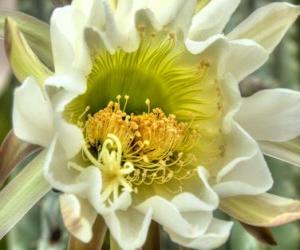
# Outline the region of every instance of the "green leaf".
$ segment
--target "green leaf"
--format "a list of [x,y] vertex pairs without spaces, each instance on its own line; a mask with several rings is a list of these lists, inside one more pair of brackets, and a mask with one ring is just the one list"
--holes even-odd
[[35,145],[29,144],[20,140],[14,135],[13,131],[10,131],[4,140],[0,147],[0,189],[4,183],[14,169],[22,162],[27,159],[35,153],[40,150],[40,147]]
[[0,10],[0,37],[4,38],[5,30],[4,32],[5,24],[5,19],[8,17],[12,18],[17,23],[20,30],[24,35],[29,45],[37,56],[49,67],[52,69],[53,67],[53,60],[51,48],[51,42],[50,38],[49,25],[33,17],[23,13],[16,11],[6,11]]
[[264,154],[286,162],[296,166],[300,167],[300,137],[290,141],[284,142],[274,142],[260,141],[259,144]]
[[0,239],[2,239],[23,217],[50,189],[51,188],[44,178],[42,168],[44,162],[46,157],[46,153],[47,152],[43,151],[22,170],[8,185],[6,185],[0,193]]
[[16,22],[12,18],[7,18],[5,22],[5,43],[8,57],[10,61],[11,66],[16,76],[21,83],[29,76],[33,76],[37,79],[40,84],[43,84],[45,79],[49,77],[52,73],[39,59],[34,53],[31,49],[22,33],[19,30]]

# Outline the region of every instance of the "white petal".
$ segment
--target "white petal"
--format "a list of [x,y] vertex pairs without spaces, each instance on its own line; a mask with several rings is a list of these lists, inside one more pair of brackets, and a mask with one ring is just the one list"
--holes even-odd
[[240,81],[255,71],[259,68],[266,62],[268,58],[268,54],[265,49],[258,44],[250,40],[244,39],[246,40],[235,40],[230,43],[230,49],[226,58],[224,61],[225,68],[224,71],[227,72],[231,72],[235,77],[237,81]]
[[84,30],[87,24],[87,18],[83,12],[72,6],[66,6],[62,8],[56,8],[53,13],[51,19],[51,25],[50,27],[52,44],[55,69],[56,74],[65,74],[72,71],[80,73],[84,75],[88,73],[91,63],[87,47],[84,41]]
[[[159,196],[153,196],[140,204],[136,207],[142,213],[146,214],[150,207],[153,211],[152,219],[158,223],[163,226],[166,231],[171,230],[180,235],[184,237],[196,237],[200,235],[205,232],[212,218],[212,212],[208,211],[204,211],[198,210],[190,212],[180,212],[176,205]],[[189,198],[188,196],[183,198]],[[194,201],[191,202],[194,203]]]
[[225,75],[232,74],[237,82],[243,79],[248,75],[252,73],[264,64],[268,58],[268,54],[263,47],[253,41],[245,39],[243,40],[237,40],[231,41],[222,35],[217,35],[211,37],[207,40],[203,42],[196,42],[188,39],[186,42],[187,49],[194,55],[185,55],[188,62],[195,62],[195,63],[199,61],[199,57],[204,58],[211,62],[211,68],[215,73],[218,80],[223,79]]
[[[169,29],[168,27],[170,33],[174,33],[179,35],[179,38],[183,37],[183,38],[187,37],[188,33],[188,31],[192,22],[192,18],[196,7],[196,1],[194,0],[190,0],[188,1],[184,1],[184,3],[180,8],[174,19],[168,25]],[[170,7],[173,8],[173,7],[174,6]]]
[[58,141],[57,137],[55,137],[48,150],[46,160],[43,167],[45,177],[52,187],[66,193],[75,193],[84,195],[88,196],[89,194],[87,191],[88,187],[92,187],[97,188],[100,190],[102,185],[100,173],[98,169],[94,167],[90,167],[86,169],[81,174],[84,177],[78,178],[80,177],[80,172],[68,167],[68,161],[71,159],[67,159],[64,149]]
[[48,98],[36,81],[32,78],[28,78],[20,87],[15,90],[14,98],[13,115],[13,125],[16,136],[25,141],[29,142],[33,144],[37,144],[42,146],[47,147],[50,143],[54,133],[53,126],[53,113],[50,102]]
[[193,19],[189,34],[189,38],[196,41],[205,40],[214,35],[221,33],[228,22],[231,16],[238,6],[241,0],[211,0],[208,4],[195,15]]
[[231,39],[250,39],[255,41],[261,45],[270,53],[271,53],[281,40],[287,31],[297,18],[300,13],[300,7],[292,5],[288,3],[272,3],[257,10],[231,32],[228,36]]
[[259,194],[263,193],[267,191],[272,187],[273,183],[272,177],[269,171],[268,167],[262,154],[259,150],[258,153],[250,159],[236,164],[232,170],[220,180],[220,183],[214,186],[214,190],[218,193],[219,196],[224,197],[240,195],[252,195]]
[[236,124],[231,134],[226,139],[228,143],[225,155],[225,159],[228,163],[221,169],[217,175],[217,184],[213,187],[219,196],[223,197],[241,195],[251,195],[263,193],[270,189],[273,184],[272,176],[256,142],[244,131],[239,127]]
[[92,237],[92,228],[94,223],[96,219],[97,214],[93,208],[89,204],[87,200],[78,199],[75,195],[69,194],[64,194],[60,196],[60,205],[62,217],[65,225],[68,230],[73,236],[77,238],[81,241],[86,243],[90,241]]
[[72,43],[68,38],[68,34],[73,30],[72,27],[66,27],[71,24],[70,20],[65,19],[65,23],[62,25],[61,16],[64,16],[70,18],[71,13],[71,9],[70,5],[65,7],[55,9],[51,17],[51,42],[52,46],[53,56],[55,67],[55,71],[61,73],[65,72],[70,68],[75,56],[73,48]]
[[208,182],[209,174],[205,168],[200,167],[197,171],[199,177],[199,181],[196,178],[191,181],[187,181],[183,186],[184,192],[177,195],[172,199],[172,203],[176,206],[178,210],[182,212],[201,211],[211,211],[217,208],[219,201],[218,196],[210,186]]
[[152,1],[148,1],[148,7],[154,14],[158,20],[161,25],[163,26],[167,25],[175,19],[180,11],[183,7],[186,1],[182,0],[168,0],[164,1],[158,0],[150,0]]
[[65,121],[65,119],[60,115],[62,114],[57,114],[57,116],[55,122],[56,131],[58,136],[58,139],[60,143],[64,149],[66,154],[66,157],[69,159],[73,157],[80,152],[81,149],[85,142],[84,139],[82,130],[76,126]]
[[257,140],[272,141],[281,142],[290,140],[300,135],[300,92],[284,89],[275,89],[273,90],[266,90],[260,91],[249,97],[243,99],[242,107],[236,117],[236,119],[243,127],[246,130]]
[[234,223],[230,222],[226,222],[221,220],[215,219],[214,218],[206,233],[196,238],[185,238],[171,232],[169,232],[169,234],[172,240],[180,245],[190,248],[197,249],[214,249],[219,247],[226,242],[230,234],[231,229]]
[[146,239],[148,231],[151,221],[151,217],[152,213],[151,208],[143,215],[133,208],[131,208],[125,211],[118,211],[105,215],[104,216],[105,221],[110,231],[114,238],[118,243],[121,248],[127,250],[132,250],[140,248],[144,243]]
[[75,73],[73,69],[69,69],[69,71],[62,74],[56,73],[56,75],[47,78],[45,82],[46,86],[52,86],[58,88],[63,88],[70,92],[71,92],[78,95],[79,94],[84,93],[86,89],[87,80],[85,75],[84,74],[80,74],[76,72]]
[[242,99],[238,82],[237,81],[233,75],[229,74],[227,74],[222,81],[221,79],[220,81],[220,85],[223,91],[223,95],[225,100],[226,100],[226,104],[224,107],[223,129],[223,133],[227,134],[232,130],[233,122],[233,118],[240,109],[242,103]]

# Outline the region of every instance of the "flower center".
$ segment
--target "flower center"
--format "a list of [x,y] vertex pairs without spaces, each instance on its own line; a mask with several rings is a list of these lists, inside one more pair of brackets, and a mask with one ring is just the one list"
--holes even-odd
[[125,103],[123,109],[121,109],[120,100],[120,95],[117,102],[110,102],[107,107],[88,117],[83,128],[86,140],[86,145],[83,150],[86,157],[90,161],[101,170],[104,182],[104,190],[102,195],[103,199],[116,198],[121,189],[132,190],[138,191],[138,186],[143,185],[164,184],[175,178],[179,182],[192,176],[197,160],[192,151],[196,144],[199,134],[196,130],[191,128],[188,123],[176,121],[175,115],[166,116],[162,110],[157,108],[150,110],[150,100],[145,100],[149,110],[140,115],[132,114],[128,115],[125,110],[128,102],[129,97],[125,95]]
[[[214,167],[224,152],[224,141],[222,131],[222,122],[225,103],[219,83],[214,77],[211,63],[203,58],[199,58],[188,53],[182,44],[177,42],[175,36],[170,36],[164,39],[159,36],[143,37],[138,49],[132,53],[119,49],[113,54],[104,50],[93,56],[93,67],[87,78],[87,91],[73,100],[66,108],[64,114],[68,120],[79,125],[83,130],[86,140],[84,155],[92,164],[100,168],[103,176],[104,190],[102,196],[109,201],[118,195],[122,189],[136,191],[140,188],[150,186],[163,185],[167,186],[175,180],[177,191],[182,187],[182,183],[192,176],[196,167],[201,166],[208,168]],[[111,102],[117,97],[117,102]],[[78,168],[75,164],[71,166]]]

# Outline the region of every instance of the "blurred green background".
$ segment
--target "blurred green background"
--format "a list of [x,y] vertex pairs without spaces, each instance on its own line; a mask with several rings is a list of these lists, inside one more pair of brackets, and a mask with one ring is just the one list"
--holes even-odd
[[[68,236],[63,230],[61,219],[58,211],[57,194],[51,193],[41,201],[29,213],[14,229],[4,240],[0,241],[0,250],[4,250],[8,249],[12,250],[55,249],[66,249],[66,245]],[[262,88],[268,88],[277,87],[290,88],[299,90],[300,86],[300,20],[299,20],[270,58],[269,62],[257,72],[248,78],[241,84],[241,88],[244,95],[249,95]],[[278,242],[278,246],[274,247],[265,246],[257,242],[254,238],[244,231],[242,227],[236,222],[230,240],[220,249],[227,250],[300,250],[300,222],[296,222],[272,230]],[[273,159],[267,159],[274,178],[276,182],[271,192],[287,197],[300,199],[300,169]],[[11,115],[13,90],[18,84],[15,79],[6,68],[3,56],[3,46],[1,46],[0,61],[0,143],[11,127]],[[32,15],[49,23],[49,18],[54,7],[50,0],[0,0],[0,8],[15,8]],[[229,30],[241,21],[257,8],[268,3],[276,1],[268,0],[242,0],[242,3],[227,28]],[[165,234],[162,235],[162,243],[163,249],[179,249],[170,242]],[[300,4],[300,0],[289,0],[290,3]]]

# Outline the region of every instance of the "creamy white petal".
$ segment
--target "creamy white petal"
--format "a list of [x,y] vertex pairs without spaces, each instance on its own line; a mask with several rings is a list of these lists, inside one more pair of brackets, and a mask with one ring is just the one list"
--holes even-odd
[[44,175],[47,180],[52,186],[54,188],[67,193],[75,193],[84,192],[89,184],[97,185],[101,185],[101,180],[100,175],[95,172],[93,176],[95,180],[98,177],[99,182],[94,183],[89,180],[86,183],[78,182],[78,178],[81,173],[72,168],[68,168],[68,160],[65,153],[64,149],[58,141],[57,135],[53,140],[47,152],[46,160],[43,167]]
[[81,149],[85,142],[82,130],[78,127],[74,125],[69,123],[63,118],[61,114],[56,114],[55,117],[55,126],[58,137],[59,142],[62,146],[64,149],[67,159],[70,159],[80,152]]
[[211,0],[207,5],[196,14],[193,18],[192,24],[189,33],[189,38],[196,41],[205,40],[214,35],[221,33],[228,22],[231,16],[238,6],[241,0]]
[[250,159],[236,164],[232,170],[220,180],[220,183],[214,186],[214,190],[217,192],[220,197],[224,197],[240,195],[252,195],[259,194],[263,193],[267,191],[272,187],[273,183],[272,177],[269,171],[268,167],[262,154],[259,150],[257,154]]
[[[180,8],[172,21],[166,26],[169,28],[167,28],[170,33],[174,33],[179,35],[177,36],[180,38],[185,38],[187,37],[189,28],[192,22],[192,19],[194,11],[195,10],[197,1],[195,0],[190,0],[188,1],[184,1],[184,3]],[[173,8],[173,6],[168,9],[164,12],[169,12],[171,11],[169,10]]]
[[[171,230],[180,235],[184,237],[196,237],[200,235],[205,232],[212,218],[212,211],[203,211],[199,210],[187,212],[180,212],[176,205],[159,196],[153,196],[137,206],[138,211],[146,214],[150,207],[153,211],[152,219],[158,223],[163,226],[166,231]],[[190,197],[182,197],[187,199]]]
[[186,44],[187,48],[193,55],[185,55],[189,63],[194,63],[199,61],[199,56],[206,59],[211,62],[212,69],[216,75],[217,79],[223,79],[226,75],[230,74],[234,76],[236,81],[240,81],[263,65],[268,58],[268,54],[265,49],[255,42],[247,39],[241,40],[237,40],[231,41],[222,35],[217,35],[211,37],[207,40],[203,42],[198,42],[190,40],[186,40]]
[[256,142],[241,128],[236,123],[230,135],[226,138],[227,142],[227,149],[225,155],[224,167],[218,172],[216,181],[217,182],[213,189],[222,197],[241,195],[251,195],[263,193],[270,189],[272,187],[273,183],[272,177],[262,154]]
[[261,8],[252,13],[248,18],[239,25],[227,36],[231,39],[250,39],[255,41],[261,45],[270,53],[274,50],[290,27],[298,17],[300,13],[300,7],[287,3],[281,2],[283,3],[272,3]]
[[[85,16],[83,12],[73,6],[65,6],[67,7],[59,8],[55,9],[52,15],[51,20],[51,25],[50,27],[53,50],[55,68],[55,72],[61,74],[69,71],[73,69],[79,73],[85,74],[89,71],[91,64],[90,58],[87,47],[84,41],[84,30],[87,25],[87,16]],[[64,57],[65,53],[68,56]]]
[[130,208],[125,211],[116,211],[116,212],[104,215],[104,219],[110,231],[114,238],[118,243],[121,248],[125,250],[134,250],[140,248],[144,243],[146,239],[148,231],[151,221],[152,210],[150,207],[145,214],[145,215],[139,212],[133,208]]
[[46,147],[49,145],[54,134],[53,119],[53,111],[49,100],[46,94],[40,85],[32,78],[27,78],[25,82],[21,86],[16,89],[14,94],[13,117],[13,126],[16,136],[23,140],[31,143],[40,145]]
[[248,132],[257,140],[281,142],[290,140],[300,135],[300,92],[286,89],[274,89],[272,90],[262,90],[251,96],[243,99],[242,107],[236,116],[236,119],[242,126]]
[[182,9],[183,7],[188,1],[182,0],[168,0],[164,1],[158,0],[147,0],[147,6],[155,15],[161,26],[163,26],[167,25],[175,19],[177,18],[178,14]]
[[77,91],[81,93],[85,90],[86,82],[84,78],[89,72],[91,65],[90,56],[88,52],[88,48],[84,40],[84,30],[86,27],[88,21],[84,13],[73,6],[67,6],[55,9],[52,15],[50,28],[51,34],[51,39],[53,54],[55,69],[55,75],[47,80],[47,84],[59,87],[63,87],[71,91]]
[[266,50],[261,46],[257,43],[251,40],[245,39],[243,40],[235,40],[230,42],[230,49],[228,52],[226,59],[224,59],[224,72],[228,72],[232,73],[235,77],[237,81],[241,81],[247,76],[254,72],[259,68],[266,62],[268,58],[268,54]]
[[168,232],[172,240],[180,245],[190,248],[197,249],[206,249],[204,250],[214,249],[219,247],[226,242],[230,234],[231,229],[233,225],[233,223],[232,222],[228,222],[216,219],[213,219],[207,231],[202,235],[196,238],[189,238],[187,237],[185,238],[172,232]]
[[81,241],[87,243],[92,239],[92,228],[97,216],[96,212],[90,205],[86,200],[78,199],[75,195],[71,194],[64,194],[59,197],[62,217],[65,225],[68,230],[73,236],[77,238]]
[[223,95],[225,100],[226,100],[226,104],[224,106],[223,130],[223,131],[226,135],[232,131],[232,126],[234,125],[233,118],[240,109],[240,108],[242,104],[242,99],[238,82],[232,74],[226,74],[223,80],[220,80],[220,85],[223,91]]
[[196,178],[192,180],[185,183],[183,187],[184,192],[175,196],[172,200],[172,203],[176,206],[178,210],[182,212],[199,211],[199,210],[206,211],[211,211],[217,208],[219,201],[218,196],[215,192],[210,186],[208,182],[209,174],[207,170],[203,167],[199,167],[197,172],[199,179]]
[[72,93],[77,94],[77,95],[85,92],[86,88],[87,80],[85,75],[79,73],[72,69],[68,69],[70,70],[61,74],[57,73],[53,76],[48,77],[44,83],[48,86],[52,86],[58,88],[63,88]]

